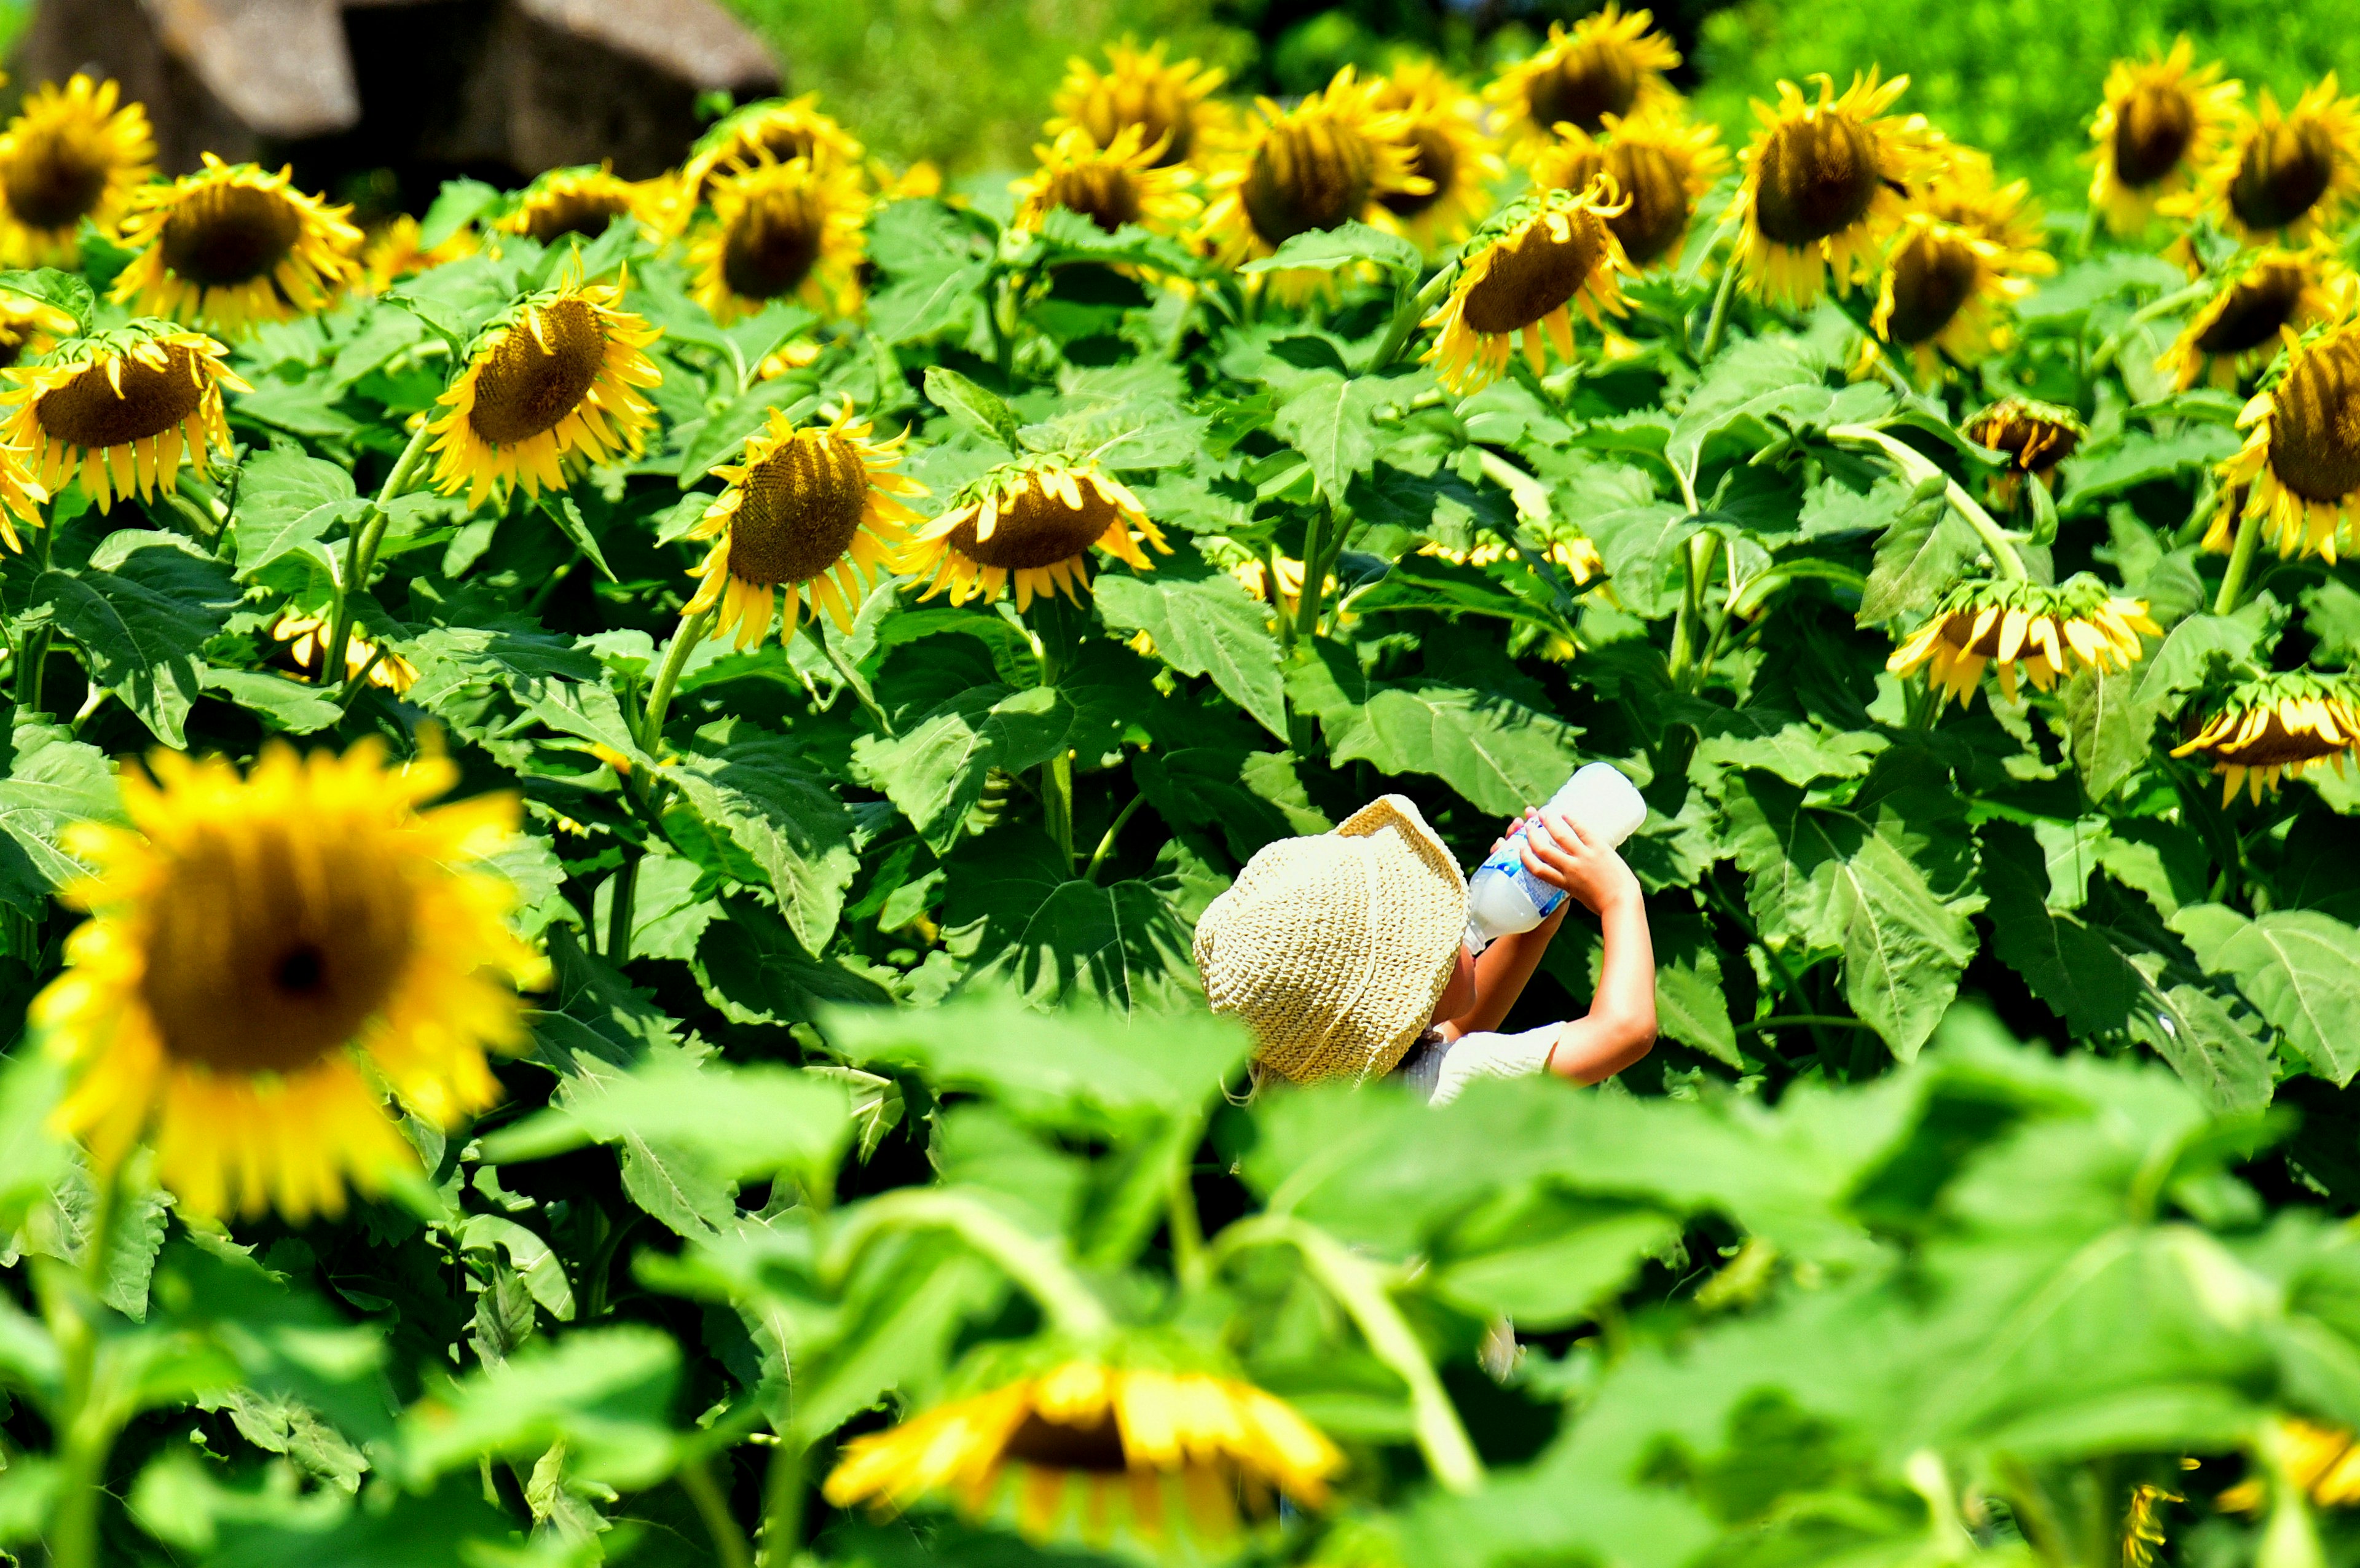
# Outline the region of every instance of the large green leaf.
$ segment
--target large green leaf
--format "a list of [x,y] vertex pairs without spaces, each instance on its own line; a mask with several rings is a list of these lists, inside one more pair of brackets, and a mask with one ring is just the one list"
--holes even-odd
[[821,952],[836,927],[845,890],[858,868],[851,815],[826,777],[814,768],[792,743],[747,726],[722,725],[699,738],[695,750],[666,769],[706,822],[722,830],[761,867],[778,898],[778,908],[803,948]]
[[1181,867],[1104,886],[1076,877],[1046,838],[1029,829],[1001,828],[949,859],[950,892],[943,920],[945,944],[978,980],[988,977],[1039,1007],[1087,998],[1127,1009],[1160,1007],[1185,1001],[1196,991],[1188,923],[1180,911],[1188,895]]
[[2169,923],[2184,937],[2206,973],[2232,976],[2242,991],[2313,1072],[2342,1087],[2360,1071],[2360,930],[2311,909],[2274,911],[2251,919],[2222,904],[2199,904],[2183,908]]
[[19,709],[7,739],[5,777],[0,781],[0,901],[35,919],[46,912],[49,895],[62,884],[87,875],[91,868],[65,849],[63,840],[74,822],[114,816],[119,807],[113,770],[103,753],[73,739],[66,727],[49,724]]
[[962,836],[969,811],[981,798],[987,776],[993,768],[1015,774],[1046,762],[1065,749],[1074,710],[1053,687],[1010,692],[1004,686],[973,688],[937,706],[896,737],[863,735],[852,748],[856,769],[863,780],[884,791],[938,855],[947,854]]
[[[296,446],[277,447],[250,458],[239,471],[234,522],[238,577],[246,579],[281,555],[323,537],[332,527],[355,518],[365,505],[356,497],[351,474],[342,466],[306,455]],[[415,320],[389,312],[388,318],[408,321],[414,331]]]
[[680,1378],[680,1349],[668,1334],[635,1323],[580,1330],[554,1345],[538,1340],[512,1357],[462,1378],[407,1413],[399,1434],[401,1468],[413,1486],[425,1484],[446,1471],[489,1458],[531,1460],[562,1442],[577,1474],[618,1486],[647,1486],[670,1472],[675,1461],[675,1438],[665,1419]]
[[1318,716],[1333,760],[1366,759],[1383,773],[1415,772],[1439,778],[1485,813],[1503,817],[1548,800],[1583,760],[1575,747],[1580,730],[1550,714],[1498,695],[1423,679],[1396,683],[1366,681],[1351,665],[1349,652],[1325,642],[1289,673],[1297,704]]
[[1354,476],[1370,474],[1378,452],[1371,419],[1375,408],[1394,395],[1385,381],[1375,377],[1349,377],[1322,369],[1307,375],[1283,399],[1273,417],[1273,430],[1306,459],[1322,495],[1333,503],[1343,500]]
[[185,744],[184,721],[202,684],[198,651],[218,631],[240,595],[228,569],[174,536],[126,530],[93,555],[93,565],[78,572],[50,571],[34,585],[35,595],[49,601],[53,620],[86,652],[95,681],[115,693],[158,737],[176,746]]
[[1182,673],[1209,676],[1220,691],[1273,735],[1286,739],[1285,702],[1275,638],[1270,629],[1268,609],[1225,572],[1208,572],[1194,575],[1163,570],[1150,576],[1104,575],[1096,582],[1097,605],[1109,626],[1120,632],[1145,632],[1161,658]]

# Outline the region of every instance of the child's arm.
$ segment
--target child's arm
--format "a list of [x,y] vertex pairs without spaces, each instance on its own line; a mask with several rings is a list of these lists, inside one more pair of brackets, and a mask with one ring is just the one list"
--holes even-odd
[[1585,841],[1563,813],[1549,811],[1541,816],[1550,842],[1540,842],[1529,832],[1523,840],[1525,863],[1535,875],[1562,887],[1601,918],[1603,951],[1601,976],[1587,1017],[1562,1024],[1547,1063],[1551,1072],[1583,1083],[1596,1083],[1644,1058],[1657,1036],[1652,941],[1639,883],[1614,849],[1601,842]]

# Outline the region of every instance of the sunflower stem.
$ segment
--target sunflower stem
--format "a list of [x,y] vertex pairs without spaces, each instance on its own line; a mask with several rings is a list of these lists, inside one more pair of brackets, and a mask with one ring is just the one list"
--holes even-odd
[[608,964],[619,967],[629,959],[634,925],[634,906],[638,877],[645,850],[627,844],[622,850],[622,861],[611,879],[611,898],[605,959]]
[[1041,795],[1045,826],[1057,849],[1066,874],[1070,877],[1074,861],[1073,825],[1073,752],[1064,750],[1041,767]]
[[661,741],[666,713],[688,656],[710,633],[716,613],[709,608],[686,616],[672,639],[649,697],[639,734],[640,746],[653,757]]
[[1732,295],[1738,269],[1733,254],[1724,264],[1724,270],[1716,290],[1698,358],[1700,365],[1710,360],[1718,351],[1724,332],[1730,302]]
[[343,579],[336,586],[329,638],[322,645],[322,680],[333,679],[333,672],[346,668],[348,641],[353,623],[354,595],[364,589],[387,526],[391,504],[407,491],[419,468],[423,464],[432,439],[429,420],[421,419],[377,495],[350,531]]
[[2261,529],[2259,518],[2249,516],[2239,519],[2229,561],[2212,606],[2212,614],[2222,616],[2230,615],[2238,606],[2255,556]]
[[948,1230],[995,1265],[1036,1301],[1055,1330],[1080,1339],[1097,1339],[1112,1332],[1113,1317],[1076,1272],[1060,1247],[1031,1233],[977,1200],[943,1189],[901,1188],[871,1199],[847,1214],[844,1226],[826,1249],[820,1273],[831,1284],[844,1279],[871,1237],[885,1230]]
[[1392,365],[1430,310],[1443,298],[1458,270],[1457,261],[1444,265],[1427,283],[1396,310],[1385,334],[1360,374],[1377,375]]
[[[51,637],[50,627],[45,624],[27,632],[16,649],[17,660],[15,686],[15,700],[19,707],[32,712],[41,710],[43,676]],[[38,570],[44,574],[50,567],[57,525],[53,509],[51,517],[39,530]]]
[[764,1513],[760,1537],[760,1561],[763,1568],[784,1568],[792,1562],[801,1544],[806,1489],[805,1465],[808,1450],[791,1430],[779,1432],[766,1477]]
[[1909,482],[1919,485],[1931,476],[1943,478],[1947,501],[1974,530],[1991,556],[2000,577],[2012,581],[2029,581],[2029,574],[2008,537],[1985,510],[1928,459],[1902,441],[1872,426],[1855,424],[1832,427],[1826,433],[1834,444],[1854,450],[1873,448],[1884,453]]
[[1082,877],[1082,880],[1094,882],[1098,870],[1114,848],[1119,833],[1145,800],[1145,795],[1140,794],[1133,797],[1113,819],[1089,859]]
[[675,1479],[695,1507],[712,1539],[716,1561],[723,1568],[753,1568],[753,1557],[746,1537],[730,1511],[727,1497],[712,1472],[710,1460],[701,1455],[681,1465],[675,1473]]
[[1278,630],[1282,654],[1291,652],[1295,643],[1295,626],[1284,605],[1279,582],[1278,557],[1274,542],[1265,541],[1262,550],[1264,596],[1269,604]]
[[838,646],[830,640],[814,615],[807,623],[812,637],[845,684],[884,736],[892,737],[895,734],[894,726],[878,701],[870,685]]
[[57,1423],[60,1485],[48,1542],[53,1568],[96,1568],[103,1473],[119,1425],[101,1396],[96,1371],[102,1298],[120,1198],[121,1165],[96,1164],[92,1170],[94,1201],[79,1269],[44,1269],[37,1276],[44,1314],[61,1356],[62,1376]]

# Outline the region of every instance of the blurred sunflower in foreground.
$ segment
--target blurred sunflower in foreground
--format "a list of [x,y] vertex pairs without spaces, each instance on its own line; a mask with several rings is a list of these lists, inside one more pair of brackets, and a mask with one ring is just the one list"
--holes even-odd
[[467,488],[471,508],[496,493],[504,499],[519,482],[530,495],[566,488],[568,463],[599,463],[638,450],[656,414],[639,388],[656,386],[661,376],[643,350],[659,334],[639,316],[617,309],[623,284],[563,285],[511,306],[475,342],[464,368],[437,402],[446,411],[428,428],[436,434],[434,483],[445,495]]
[[2240,254],[2212,279],[2215,289],[2155,366],[2179,388],[2188,388],[2202,379],[2217,387],[2233,387],[2241,376],[2265,365],[2280,348],[2284,332],[2299,332],[2336,314],[2340,298],[2354,282],[2328,245],[2317,243],[2299,252],[2272,247]]
[[1549,141],[1562,124],[1593,135],[1605,127],[1607,115],[1627,118],[1643,112],[1676,106],[1679,100],[1665,78],[1682,60],[1669,39],[1652,30],[1652,12],[1644,9],[1623,14],[1617,0],[1610,0],[1601,12],[1576,22],[1568,32],[1562,23],[1552,23],[1546,41],[1529,58],[1503,69],[1485,93],[1520,145],[1527,148]]
[[287,168],[273,176],[251,164],[229,166],[208,151],[200,170],[167,184],[146,185],[134,193],[122,226],[122,244],[135,253],[108,292],[110,301],[133,306],[138,313],[166,317],[231,334],[256,324],[319,311],[358,278],[362,233],[346,220],[350,208],[327,206],[321,199],[292,188]]
[[2319,555],[2331,564],[2354,542],[2348,531],[2360,513],[2360,323],[2347,321],[2289,347],[2284,367],[2245,406],[2238,423],[2248,431],[2243,448],[2218,467],[2225,506],[2213,528],[2224,543],[2231,530],[2225,502],[2244,493],[2239,521],[2258,524],[2280,555]]
[[62,86],[47,82],[30,92],[0,137],[0,261],[11,267],[79,266],[79,227],[87,219],[101,234],[111,235],[135,193],[153,178],[156,145],[143,104],[120,102],[119,83],[76,73]]
[[33,1002],[30,1019],[74,1078],[58,1116],[104,1166],[115,1166],[142,1137],[153,1138],[159,1179],[189,1211],[216,1216],[275,1208],[293,1222],[343,1211],[347,1183],[370,1192],[416,1160],[384,1106],[388,1090],[411,1113],[446,1128],[499,1096],[484,1051],[524,1043],[516,994],[493,975],[541,984],[546,964],[507,931],[509,884],[470,865],[499,848],[518,821],[514,796],[488,796],[421,811],[458,781],[457,768],[436,756],[390,767],[373,739],[338,757],[271,744],[245,776],[229,761],[162,752],[120,777],[128,827],[77,824],[70,846],[97,869],[60,896],[93,916],[67,940],[67,967]]
[[1143,127],[1127,125],[1102,147],[1079,126],[1060,132],[1054,142],[1033,148],[1040,164],[1033,174],[1011,184],[1018,201],[1014,226],[1036,231],[1051,212],[1062,208],[1085,216],[1101,231],[1111,234],[1130,223],[1169,232],[1192,221],[1200,208],[1185,169],[1160,163],[1161,147],[1142,143]]
[[1676,260],[1697,203],[1730,164],[1716,125],[1688,124],[1675,110],[1664,110],[1626,119],[1610,115],[1597,135],[1563,125],[1557,139],[1534,153],[1529,167],[1535,186],[1578,192],[1587,189],[1601,172],[1611,177],[1625,205],[1606,218],[1633,268],[1644,268],[1660,260]]
[[1227,266],[1269,255],[1289,237],[1371,217],[1386,195],[1427,193],[1432,182],[1414,172],[1408,114],[1378,107],[1379,83],[1360,80],[1348,65],[1322,90],[1286,110],[1266,98],[1257,100],[1256,114],[1207,183],[1212,195],[1200,232]]
[[2223,780],[2223,804],[2227,804],[2245,786],[2256,804],[2266,791],[2276,793],[2282,777],[2294,777],[2330,762],[2341,776],[2344,758],[2360,738],[2360,694],[2347,677],[2296,670],[2267,673],[2240,683],[2171,755],[2176,757],[2200,755]]
[[1619,314],[1624,310],[1617,275],[1631,270],[1607,220],[1622,204],[1610,199],[1610,184],[1602,180],[1579,194],[1555,190],[1518,201],[1486,226],[1472,243],[1445,300],[1425,324],[1439,330],[1425,357],[1437,365],[1444,386],[1464,396],[1503,375],[1519,338],[1535,376],[1544,370],[1544,337],[1568,361],[1574,354],[1569,306],[1576,304],[1601,332],[1601,310]]
[[1226,111],[1211,95],[1226,79],[1226,71],[1203,67],[1194,59],[1167,63],[1163,40],[1142,51],[1127,40],[1107,48],[1108,67],[1103,71],[1078,56],[1069,60],[1065,78],[1053,99],[1054,114],[1043,128],[1053,139],[1077,129],[1099,147],[1111,147],[1124,129],[1137,128],[1139,147],[1155,148],[1154,162],[1159,167],[1201,161],[1209,135],[1226,125]]
[[779,298],[796,298],[823,312],[848,312],[858,304],[857,272],[864,249],[863,223],[869,207],[856,168],[800,158],[784,164],[769,162],[767,153],[742,172],[722,176],[711,183],[712,219],[688,247],[694,298],[724,326]]
[[1750,290],[1768,302],[1800,307],[1815,301],[1830,274],[1840,292],[1869,275],[1932,164],[1932,133],[1921,117],[1887,114],[1909,83],[1906,74],[1880,83],[1874,68],[1838,97],[1829,75],[1817,75],[1818,99],[1812,103],[1789,82],[1779,82],[1777,105],[1754,104],[1763,125],[1741,157],[1746,174],[1731,212],[1743,224],[1736,259]]
[[865,1502],[899,1509],[933,1495],[945,1496],[970,1517],[1011,1524],[1026,1537],[1164,1548],[1177,1536],[1209,1549],[1228,1545],[1240,1533],[1240,1510],[1266,1517],[1277,1494],[1304,1508],[1324,1508],[1343,1458],[1325,1437],[1286,1404],[1247,1382],[1196,1370],[1108,1365],[1104,1359],[1028,1347],[983,1355],[959,1379],[969,1391],[882,1432],[853,1439],[824,1486],[825,1499],[840,1508]]
[[2113,671],[2126,669],[2145,657],[2140,635],[2161,637],[2161,629],[2147,616],[2146,601],[2116,597],[2101,580],[2082,574],[2054,586],[2016,580],[1976,580],[1957,584],[1944,595],[1929,620],[1889,657],[1887,670],[1904,679],[1925,667],[1937,691],[1969,704],[1985,666],[1995,665],[2002,696],[2016,701],[2019,671],[2042,691],[2081,666]]
[[24,454],[37,483],[52,492],[76,477],[104,516],[115,498],[171,489],[184,457],[201,477],[204,473],[209,442],[227,457],[233,449],[224,409],[223,391],[251,389],[223,364],[228,350],[210,336],[175,329],[170,322],[148,320],[61,342],[38,365],[13,365],[4,373],[13,385],[1,399],[5,445]]
[[2282,110],[2267,89],[2262,91],[2254,113],[2238,112],[2230,137],[2204,170],[2198,190],[2161,203],[2158,209],[2170,216],[2194,217],[2209,213],[2246,242],[2300,243],[2316,231],[2333,228],[2360,191],[2360,101],[2341,97],[2333,72],[2304,92],[2291,109]]
[[769,632],[775,593],[784,595],[783,637],[792,637],[805,595],[848,636],[860,598],[919,516],[894,496],[926,494],[922,485],[891,470],[901,459],[907,433],[883,441],[871,440],[871,426],[847,406],[824,428],[796,429],[779,409],[771,410],[766,429],[748,440],[741,463],[712,470],[727,486],[685,537],[716,541],[695,572],[701,584],[683,610],[683,618],[718,607],[712,636],[731,635],[741,650],[760,641]]
[[1489,204],[1491,184],[1504,176],[1504,168],[1480,126],[1481,103],[1432,60],[1412,59],[1400,61],[1377,82],[1373,102],[1379,109],[1405,115],[1411,174],[1426,183],[1426,189],[1396,191],[1379,197],[1379,202],[1426,249],[1439,241],[1463,238],[1470,224]]
[[2133,234],[2144,229],[2155,214],[2158,201],[2188,192],[2226,144],[2227,130],[2244,87],[2238,82],[2221,82],[2218,62],[2192,69],[2192,45],[2183,34],[2165,55],[2151,51],[2146,61],[2114,60],[2103,88],[2103,102],[2091,127],[2096,166],[2089,199],[2115,234]]
[[1168,554],[1171,547],[1130,489],[1089,463],[1040,454],[999,466],[955,494],[945,512],[913,536],[895,564],[901,571],[932,577],[922,598],[949,592],[953,604],[997,601],[1012,583],[1019,611],[1028,609],[1033,598],[1061,592],[1076,604],[1088,586],[1087,552],[1095,546],[1141,572],[1153,569],[1142,544]]

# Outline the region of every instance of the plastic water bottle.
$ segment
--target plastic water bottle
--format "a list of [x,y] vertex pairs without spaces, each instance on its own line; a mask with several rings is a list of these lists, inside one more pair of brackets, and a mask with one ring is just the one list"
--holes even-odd
[[[1470,881],[1469,946],[1478,953],[1498,937],[1532,930],[1555,910],[1567,893],[1534,876],[1523,861],[1521,838],[1529,831],[1547,840],[1546,829],[1537,822],[1524,822],[1479,867]],[[1547,807],[1565,814],[1588,840],[1601,838],[1618,849],[1644,820],[1648,808],[1634,786],[1613,766],[1598,761],[1580,768],[1549,801]]]

